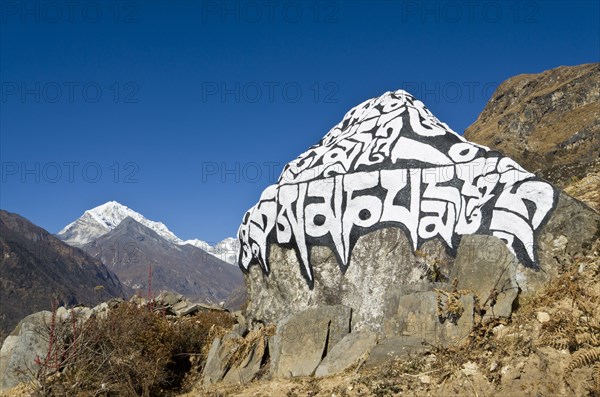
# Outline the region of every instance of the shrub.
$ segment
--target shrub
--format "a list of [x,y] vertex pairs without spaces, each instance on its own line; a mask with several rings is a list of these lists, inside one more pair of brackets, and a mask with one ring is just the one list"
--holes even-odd
[[194,316],[182,318],[169,318],[160,312],[152,311],[150,307],[140,307],[131,303],[124,303],[102,315],[84,321],[69,319],[50,324],[42,331],[49,340],[53,340],[46,358],[37,359],[40,366],[38,377],[41,393],[50,395],[111,396],[151,396],[168,394],[181,389],[194,361],[202,364],[205,360],[205,347],[210,341],[210,334],[215,327],[230,328],[234,320],[227,312],[201,312]]

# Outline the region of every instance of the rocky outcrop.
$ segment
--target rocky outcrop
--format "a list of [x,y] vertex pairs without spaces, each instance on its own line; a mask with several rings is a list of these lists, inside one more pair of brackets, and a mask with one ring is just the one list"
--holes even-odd
[[149,302],[145,299],[137,296],[132,298],[132,301],[143,306],[151,304],[155,311],[163,312],[167,315],[182,317],[193,315],[201,311],[225,311],[224,307],[203,303],[195,303],[184,297],[183,295],[167,291],[162,291],[158,296]]
[[465,132],[464,136],[472,141],[500,151],[537,175],[548,180],[600,212],[600,63],[575,66],[564,66],[537,74],[523,74],[508,79],[499,86],[478,118]]
[[249,333],[243,335],[235,331],[227,333],[224,336],[215,338],[212,342],[202,374],[202,385],[207,386],[219,382],[227,384],[244,384],[255,379],[264,368],[269,358],[268,335],[264,328],[259,328]]

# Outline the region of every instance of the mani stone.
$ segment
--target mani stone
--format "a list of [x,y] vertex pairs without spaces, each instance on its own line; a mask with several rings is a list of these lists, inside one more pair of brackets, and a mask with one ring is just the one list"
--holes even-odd
[[[240,242],[240,267],[244,273],[248,295],[247,320],[250,331],[258,324],[277,324],[291,315],[322,306],[342,305],[352,308],[352,330],[370,330],[385,338],[408,338],[397,333],[397,327],[404,319],[386,315],[390,311],[429,319],[422,327],[432,331],[436,326],[434,283],[444,283],[444,290],[450,290],[452,279],[457,278],[459,290],[468,290],[471,302],[476,295],[487,317],[509,317],[517,294],[532,294],[557,274],[562,256],[585,252],[600,235],[600,214],[525,169],[501,153],[468,141],[435,117],[421,101],[400,89],[366,101],[350,110],[320,141],[284,167],[277,183],[265,189],[258,203],[245,214],[238,235]],[[408,307],[406,312],[390,306],[390,296]],[[414,307],[419,298],[427,300],[424,308]],[[414,293],[421,295],[402,297]]]

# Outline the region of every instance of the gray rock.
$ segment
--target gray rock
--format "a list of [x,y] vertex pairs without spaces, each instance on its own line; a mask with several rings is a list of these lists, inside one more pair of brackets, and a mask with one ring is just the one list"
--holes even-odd
[[345,306],[338,305],[334,306],[322,306],[308,309],[299,313],[291,315],[279,323],[270,346],[271,362],[271,372],[274,377],[288,377],[312,375],[321,361],[328,353],[344,336],[350,332],[351,309]]
[[468,235],[463,237],[453,266],[450,272],[450,279],[458,279],[458,289],[465,289],[477,296],[482,307],[486,312],[484,317],[510,317],[513,303],[519,292],[519,287],[517,283],[516,274],[519,262],[500,239],[491,236],[475,235]]
[[245,317],[241,311],[233,311],[232,314],[237,322],[238,324],[247,325],[247,322]]
[[247,325],[238,323],[236,324],[234,324],[232,328],[232,332],[234,332],[240,336],[243,337],[245,337],[248,331]]
[[138,295],[133,295],[130,299],[129,301],[137,305],[138,306],[142,306],[146,305],[147,302],[146,299]]
[[190,303],[188,301],[184,300],[182,300],[172,305],[171,307],[175,312],[179,312],[184,310],[188,307]]
[[392,336],[402,337],[397,347],[407,346],[412,348],[419,345],[426,344],[447,346],[453,344],[458,344],[468,336],[473,326],[473,314],[474,304],[472,295],[462,295],[459,300],[461,311],[458,315],[453,316],[445,310],[439,314],[437,302],[440,298],[446,310],[447,300],[445,295],[431,291],[425,291],[399,295],[392,299],[389,293],[390,301],[386,307],[386,319],[384,323],[384,333],[387,337]]
[[[440,264],[441,273],[446,277],[445,281],[451,281],[453,274],[459,278],[459,288],[472,288],[484,302],[497,281],[502,287],[495,306],[487,311],[485,315],[508,316],[516,292],[515,285],[526,295],[533,293],[557,274],[560,256],[584,251],[600,233],[600,216],[584,204],[560,191],[557,205],[550,218],[537,235],[539,261],[539,269],[528,268],[519,263],[496,237],[473,235],[463,237],[457,251],[457,258],[452,258],[438,241],[427,241],[419,251],[421,255],[415,255],[404,233],[398,228],[386,228],[377,230],[359,238],[352,253],[351,266],[342,275],[334,254],[328,247],[316,246],[311,250],[311,261],[315,275],[314,289],[310,290],[298,269],[300,267],[294,250],[272,245],[270,252],[271,273],[266,277],[258,266],[251,266],[246,276],[246,285],[250,299],[246,314],[249,323],[276,323],[291,313],[296,313],[311,307],[322,305],[342,304],[353,308],[353,329],[370,329],[383,334],[384,314],[388,291],[396,289],[403,285],[421,285],[427,278],[427,262],[430,260]],[[481,243],[489,251],[483,252],[473,251],[473,246]],[[499,258],[498,264],[490,259],[495,255]],[[432,286],[426,286],[420,290],[430,290]],[[508,273],[502,273],[500,269],[506,269]]]
[[369,352],[377,343],[377,335],[371,331],[363,330],[348,334],[339,342],[333,347],[316,369],[315,374],[318,378],[339,373],[349,368],[360,360],[366,359]]
[[[422,230],[403,222],[394,227],[391,218],[381,217],[366,235],[349,234],[350,244],[340,244],[338,222],[342,221],[342,234],[356,230],[360,234],[367,229],[345,227],[343,207],[315,209],[317,192],[333,205],[348,199],[344,195],[346,179],[352,174],[357,178],[371,178],[372,189],[383,189],[381,174],[403,164],[389,153],[388,163],[383,163],[367,152],[381,143],[375,134],[365,134],[366,145],[357,145],[347,139],[361,129],[375,132],[374,118],[386,117],[373,108],[373,118],[353,117],[376,103],[396,104],[400,108],[411,105],[406,102],[407,92],[396,95],[391,93],[352,110],[339,128],[334,128],[322,141],[286,167],[279,182],[265,190],[264,196],[245,218],[240,228],[241,255],[249,301],[246,313],[250,330],[257,324],[281,324],[287,316],[323,306],[340,305],[352,308],[353,331],[367,329],[386,337],[405,337],[407,347],[422,341],[447,344],[455,342],[472,327],[473,300],[476,295],[489,316],[509,317],[518,291],[527,294],[534,292],[557,273],[561,256],[585,251],[600,234],[600,215],[585,205],[539,179],[524,173],[510,159],[501,157],[485,175],[501,176],[509,183],[487,180],[477,173],[478,182],[472,186],[463,178],[453,188],[436,164],[421,169],[418,175],[431,170],[428,195],[436,191],[440,201],[446,197],[462,215],[453,214],[462,225],[448,221],[449,211],[439,216],[449,222],[435,234]],[[448,283],[458,278],[458,288],[471,291],[461,298],[465,311],[456,324],[450,321],[441,323],[436,312],[434,286],[450,291]],[[426,150],[449,147],[447,155],[454,158],[453,150],[470,147],[478,153],[472,161],[490,160],[498,155],[489,153],[479,158],[486,150],[461,141],[450,131],[439,131],[439,137],[419,137]],[[333,142],[353,147],[358,153],[353,155],[371,159],[358,170],[350,160],[338,170],[321,166],[325,153],[337,156],[332,150]],[[398,187],[407,190],[388,201],[387,207],[413,207],[408,188],[403,185]],[[290,201],[291,211],[310,208],[310,218],[288,220],[290,208],[280,212],[282,198]],[[506,197],[498,204],[499,192],[512,192],[518,185],[525,188],[514,197]],[[375,196],[365,193],[371,209],[386,208]],[[420,236],[418,243],[425,241],[416,251],[407,233]],[[276,334],[273,347],[276,356],[281,345]],[[298,374],[309,372],[312,360],[310,364],[298,369]],[[311,187],[315,190],[299,199],[300,192]],[[407,334],[407,326],[418,327],[418,331]],[[318,343],[311,342],[310,349],[316,349],[322,345]],[[493,233],[502,236],[506,242],[488,235]],[[417,207],[418,216],[430,212]],[[341,253],[349,255],[349,261],[340,260]],[[383,129],[377,130],[384,135],[394,129]],[[468,207],[473,219],[464,218]],[[251,227],[262,222],[267,229]],[[503,170],[508,163],[515,173]],[[296,185],[295,194],[285,186]],[[294,244],[289,234],[300,239]],[[370,216],[369,208],[364,207],[366,217]],[[520,263],[510,250],[517,252]],[[468,164],[453,159],[455,164]],[[312,234],[306,233],[309,223]],[[380,185],[375,184],[377,174]]]
[[560,258],[567,254],[572,255],[583,252],[590,248],[592,243],[600,237],[600,215],[585,204],[571,197],[562,191],[559,191],[558,202],[549,220],[542,228],[537,239],[540,266],[539,270],[531,269],[520,265],[517,269],[517,281],[523,293],[529,295],[535,292],[549,280],[556,277],[560,262]]
[[380,339],[377,344],[377,345],[372,348],[364,365],[364,368],[373,368],[384,364],[391,359],[402,357],[407,357],[412,354],[420,354],[430,351],[430,346],[422,344],[421,339],[407,336],[390,336]]
[[229,360],[235,349],[239,344],[239,336],[233,333],[229,333],[222,338],[215,338],[212,343],[207,358],[205,366],[203,370],[203,385],[208,385],[213,384],[222,380],[229,369]]
[[265,337],[261,336],[254,342],[245,358],[238,364],[229,369],[223,379],[223,383],[228,384],[244,384],[253,380],[260,371],[267,348]]
[[202,307],[198,304],[190,304],[190,305],[181,310],[177,311],[177,315],[180,316],[192,315],[202,310]]
[[[312,291],[307,285],[299,270],[299,264],[294,250],[272,245],[270,253],[271,272],[267,278],[258,266],[251,266],[246,276],[246,283],[250,300],[246,315],[250,323],[258,321],[266,323],[276,323],[291,313],[296,313],[313,306],[341,304],[353,308],[353,329],[361,329],[365,328],[380,332],[384,317],[385,294],[389,287],[420,282],[426,275],[426,266],[423,259],[415,255],[409,241],[399,228],[387,228],[375,231],[359,238],[353,250],[351,260],[354,265],[349,266],[345,273],[340,272],[336,258],[330,248],[322,246],[314,247],[311,252],[311,261],[315,275],[315,284]],[[442,263],[450,263],[451,259],[442,244],[437,241],[428,241],[419,250],[429,258],[436,258]]]
[[48,342],[43,337],[39,330],[45,324],[49,324],[52,314],[48,311],[43,311],[26,316],[5,340],[0,351],[0,390],[5,390],[14,387],[20,382],[28,380],[25,375],[27,373],[34,373],[40,368],[35,362],[36,357],[45,357],[48,350]]
[[166,305],[168,305],[172,306],[184,299],[183,298],[183,295],[180,294],[167,291],[163,291],[156,297],[156,301],[157,301]]

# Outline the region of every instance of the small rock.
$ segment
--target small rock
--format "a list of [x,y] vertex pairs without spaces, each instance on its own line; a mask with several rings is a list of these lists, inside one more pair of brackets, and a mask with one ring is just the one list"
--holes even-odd
[[237,323],[238,324],[234,324],[232,328],[232,331],[238,334],[239,336],[244,337],[245,337],[248,332],[247,326],[244,323],[244,325]]
[[545,312],[539,311],[541,312],[537,312],[537,320],[541,323],[545,323],[549,321],[550,321],[550,315],[546,312]]
[[475,375],[478,371],[478,365],[475,363],[469,361],[462,366],[462,372],[466,375]]
[[498,367],[498,363],[495,361],[493,361],[490,365],[489,371],[492,372],[494,372]]
[[506,326],[502,324],[499,324],[499,325],[493,328],[492,331],[492,332],[496,337],[500,339],[508,334],[508,330]]
[[552,242],[552,243],[554,250],[558,252],[563,252],[568,243],[568,239],[566,236],[562,235],[558,237]]
[[192,315],[196,313],[202,309],[201,305],[199,304],[193,304],[189,306],[188,306],[184,309],[177,312],[178,316],[183,316]]
[[139,306],[143,306],[146,305],[147,301],[143,297],[136,295],[135,295],[130,298],[130,302],[131,302]]
[[424,384],[430,384],[431,382],[431,378],[427,375],[423,375],[419,377],[420,382]]

